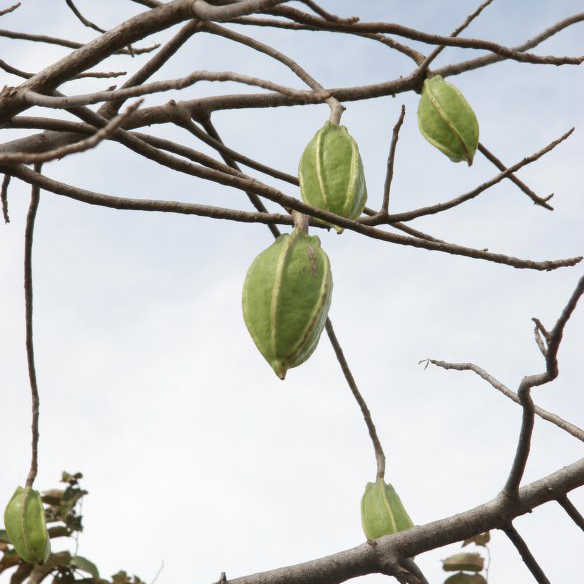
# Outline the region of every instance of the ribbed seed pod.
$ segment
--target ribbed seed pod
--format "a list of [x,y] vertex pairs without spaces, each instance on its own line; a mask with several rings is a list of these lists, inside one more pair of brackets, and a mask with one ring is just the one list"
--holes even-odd
[[319,237],[306,235],[302,230],[294,229],[291,235],[281,235],[272,245],[257,256],[248,271],[244,282],[242,304],[245,323],[256,346],[280,379],[284,379],[288,369],[298,366],[308,359],[315,349],[325,324],[332,297],[332,278],[329,259],[320,246]]
[[374,483],[367,483],[365,491],[361,501],[361,514],[363,529],[367,538],[373,540],[383,536],[405,530],[413,526],[412,522],[393,486],[385,483],[381,478]]
[[50,541],[46,525],[45,515],[40,493],[28,486],[24,488],[19,486],[10,500],[5,510],[4,517],[6,532],[11,543],[20,557],[25,561],[32,564],[46,562],[51,552]]
[[[327,121],[308,144],[302,155],[299,166],[299,180],[302,199],[308,204],[350,219],[355,219],[361,214],[367,199],[366,185],[363,167],[357,144],[344,126],[339,126]],[[338,232],[342,232],[341,228],[334,226]]]
[[444,81],[440,74],[424,81],[423,89],[418,109],[418,125],[423,136],[455,162],[466,160],[469,166],[472,164],[479,140],[479,127],[477,119],[471,107],[457,87],[450,83]]

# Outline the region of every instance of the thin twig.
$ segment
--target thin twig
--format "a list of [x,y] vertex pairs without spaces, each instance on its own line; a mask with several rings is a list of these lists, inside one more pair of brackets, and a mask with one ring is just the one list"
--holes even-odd
[[18,3],[11,6],[7,8],[0,11],[0,16],[3,16],[14,11],[15,10],[21,5],[21,2],[18,2]]
[[[90,71],[77,74],[71,79],[94,78],[113,78],[125,75],[128,73],[124,71],[118,72],[94,72]],[[20,70],[10,65],[1,59],[0,60],[0,67],[7,72],[26,79],[32,78],[34,74]]]
[[6,225],[10,222],[8,208],[8,189],[11,179],[11,174],[5,174],[2,183],[0,194],[0,198],[2,209],[3,217]]
[[398,138],[399,138],[399,132],[404,120],[406,110],[405,109],[405,105],[401,105],[401,112],[398,120],[393,129],[392,139],[388,156],[386,176],[384,186],[382,207],[381,208],[382,213],[387,213],[389,204],[391,184],[393,176],[394,162]]
[[289,0],[242,0],[238,2],[224,6],[214,6],[202,0],[194,0],[191,7],[191,11],[196,18],[209,21],[222,21],[253,13],[260,10],[270,9],[278,4]]
[[[57,45],[75,49],[77,49],[85,46],[85,44],[64,39],[50,36],[16,32],[17,31],[0,30],[0,37],[31,41]],[[156,50],[160,45],[156,44],[146,48],[133,49],[133,53],[136,54],[148,53]],[[126,49],[121,49],[114,52],[114,54],[119,54],[130,55],[131,53]]]
[[534,577],[538,584],[551,584],[542,569],[539,565],[525,542],[513,526],[511,525],[503,529],[505,533],[516,548],[527,567]]
[[[453,31],[450,36],[453,37],[457,37],[489,4],[491,4],[493,0],[486,0],[472,13],[466,18],[464,22]],[[444,49],[446,45],[440,45],[435,48],[425,59],[420,65],[420,69],[427,70],[429,66]]]
[[373,445],[375,454],[377,470],[376,477],[379,479],[384,479],[385,473],[385,457],[382,446],[377,434],[376,428],[373,422],[370,411],[357,386],[340,345],[335,334],[332,323],[328,317],[325,326],[329,338],[337,359],[341,366],[343,373],[356,401],[359,405]]
[[[301,30],[318,32],[326,29],[294,22],[267,18],[247,17],[240,17],[242,18],[233,19],[225,22],[236,24],[266,27],[272,27],[291,30]],[[412,48],[396,41],[390,37],[381,33],[361,33],[349,31],[333,31],[330,32],[341,32],[375,40],[411,58],[418,66],[424,59],[424,55]]]
[[85,18],[77,8],[72,0],[65,0],[66,3],[77,18],[87,27],[91,28],[96,31],[102,33],[106,33],[107,31]]
[[584,276],[582,276],[550,334],[550,338],[545,358],[546,362],[546,370],[542,373],[524,377],[520,383],[517,394],[523,409],[522,424],[514,460],[507,480],[502,490],[502,495],[512,498],[516,497],[529,455],[534,421],[535,408],[530,394],[531,388],[545,384],[555,379],[558,375],[557,353],[562,339],[564,328],[575,308],[579,299],[584,293]]
[[[305,96],[307,100],[314,101],[314,93],[287,87],[259,78],[227,71],[223,72],[196,71],[182,78],[156,82],[123,89],[103,91],[73,96],[57,97],[45,95],[30,91],[23,93],[23,99],[30,104],[49,108],[66,109],[73,107],[94,104],[106,101],[116,101],[173,90],[184,89],[202,81],[217,82],[235,82],[258,87],[271,91],[295,97]],[[328,93],[324,91],[316,93],[316,97],[326,101]]]
[[[215,143],[222,144],[222,140],[209,116],[203,123],[207,134]],[[259,197],[254,192],[246,192],[247,196],[258,212],[267,213],[267,209]],[[240,168],[236,162],[223,152],[221,152],[221,155],[227,165],[235,170],[240,171]],[[273,224],[267,224],[274,238],[280,237],[281,233],[277,226]],[[197,128],[189,119],[190,124],[193,128]]]
[[330,120],[334,124],[338,125],[345,108],[338,100],[325,90],[323,86],[319,83],[311,76],[296,62],[289,57],[271,47],[252,38],[230,30],[212,23],[205,22],[203,26],[205,31],[224,37],[247,46],[271,57],[285,65],[313,90],[319,97],[322,93],[330,96],[324,100],[329,106],[331,111]]
[[[540,197],[534,192],[524,183],[513,174],[511,174],[506,177],[517,185],[535,204],[543,207],[549,210],[553,210],[553,207],[547,202],[553,197],[553,193],[545,197]],[[505,165],[480,142],[478,145],[478,150],[501,171],[505,171],[507,169]]]
[[445,202],[405,212],[387,215],[380,213],[372,217],[359,219],[360,222],[366,225],[374,225],[387,222],[390,223],[396,221],[408,221],[426,215],[435,214],[454,207],[474,198],[521,168],[534,162],[553,149],[570,136],[574,130],[574,127],[559,138],[555,140],[539,151],[523,159],[491,179],[483,183],[474,189],[464,194]]
[[560,65],[569,64],[578,65],[584,61],[584,56],[572,57],[540,56],[522,51],[518,51],[491,41],[487,41],[480,39],[465,38],[436,35],[422,32],[399,24],[380,22],[358,22],[350,25],[339,23],[334,23],[288,6],[279,6],[265,12],[274,15],[283,16],[304,24],[308,24],[323,30],[336,30],[344,32],[386,33],[401,36],[413,40],[433,45],[439,45],[486,50],[505,58],[522,62]]
[[[207,121],[209,117],[201,116],[201,122],[207,131],[207,133],[198,128],[187,113],[182,111],[178,107],[177,112],[178,116],[176,123],[183,127],[192,134],[219,152],[225,160],[235,161],[273,177],[297,186],[300,185],[297,177],[288,174],[251,159],[228,147],[219,139],[214,138],[214,133],[209,131],[210,126],[207,127]],[[228,164],[233,168],[237,167]]]
[[[518,395],[483,369],[471,363],[451,363],[432,359],[428,359],[426,362],[447,370],[468,371],[472,371],[478,375],[492,386],[517,404],[521,403]],[[535,405],[535,413],[541,418],[555,425],[581,441],[584,442],[584,430],[553,413],[551,413]]]
[[81,141],[44,152],[36,153],[0,153],[0,163],[5,162],[13,162],[29,164],[39,162],[48,162],[53,160],[60,159],[71,154],[83,152],[95,147],[102,141],[113,135],[118,128],[122,126],[123,122],[139,107],[143,100],[138,100],[126,109],[124,113],[115,117],[104,127],[96,131],[94,135]]
[[327,20],[334,22],[338,22],[348,24],[352,24],[359,21],[359,18],[355,16],[346,18],[342,18],[336,15],[330,13],[325,10],[315,2],[312,0],[299,0],[304,4],[313,10],[317,14]]
[[[162,67],[186,42],[199,28],[198,23],[193,20],[184,25],[164,46],[134,74],[122,85],[121,89],[124,89],[142,84]],[[114,116],[123,104],[123,99],[118,102],[108,102],[101,106],[98,113],[108,119]]]
[[[32,268],[32,249],[35,220],[40,198],[40,190],[38,185],[33,185],[31,191],[31,200],[27,217],[25,232],[24,275],[25,307],[26,335],[26,348],[28,369],[32,402],[32,451],[30,468],[26,482],[26,487],[32,487],[36,478],[38,469],[39,416],[40,402],[36,374],[34,354],[33,331],[33,291]],[[36,163],[33,170],[37,173],[41,173],[42,163]]]
[[578,527],[584,531],[584,518],[582,515],[572,503],[568,498],[567,495],[562,496],[557,499],[558,503],[562,506],[571,519],[575,522]]

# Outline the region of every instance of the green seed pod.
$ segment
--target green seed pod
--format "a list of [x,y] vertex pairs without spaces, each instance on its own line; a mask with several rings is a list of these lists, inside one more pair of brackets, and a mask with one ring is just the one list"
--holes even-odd
[[32,564],[46,562],[51,552],[50,541],[46,525],[45,515],[40,493],[28,486],[24,488],[19,486],[10,500],[5,510],[4,517],[6,532],[11,543],[20,557],[25,561]]
[[284,379],[288,369],[298,366],[308,359],[315,349],[325,324],[332,297],[332,278],[329,259],[320,246],[319,237],[308,235],[298,229],[294,229],[291,235],[281,235],[272,245],[257,256],[248,271],[244,282],[242,304],[245,323],[256,346],[280,379]]
[[386,484],[381,478],[374,483],[367,483],[365,491],[361,501],[361,516],[363,529],[367,538],[371,540],[411,528],[413,524],[392,484]]
[[[327,121],[309,143],[302,155],[299,166],[299,179],[301,196],[306,203],[323,210],[329,211],[346,218],[355,219],[361,214],[367,199],[367,192],[363,167],[357,144],[344,126],[339,126]],[[334,227],[338,232],[342,232],[342,228]]]
[[469,166],[471,165],[478,145],[479,135],[479,127],[477,119],[471,107],[457,87],[450,83],[444,81],[440,74],[424,81],[423,89],[418,109],[418,125],[423,136],[455,162],[466,160]]

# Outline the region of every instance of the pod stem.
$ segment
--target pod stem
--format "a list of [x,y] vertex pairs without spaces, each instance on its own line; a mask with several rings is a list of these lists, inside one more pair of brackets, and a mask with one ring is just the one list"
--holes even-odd
[[[32,487],[36,478],[38,469],[39,413],[40,403],[35,369],[33,335],[33,293],[32,270],[32,248],[35,220],[40,198],[40,188],[34,184],[31,191],[31,200],[27,216],[25,235],[24,279],[25,299],[26,341],[27,360],[32,400],[32,452],[30,469],[26,481],[26,487]],[[35,163],[35,172],[40,172],[42,168],[42,163]]]
[[357,386],[353,376],[350,370],[342,349],[335,334],[331,320],[327,317],[326,324],[326,330],[338,361],[341,366],[343,373],[352,393],[360,408],[370,436],[374,449],[376,461],[376,480],[383,480],[385,475],[386,461],[383,449],[380,441],[369,409]]
[[292,217],[294,224],[295,228],[300,232],[307,234],[309,226],[309,219],[308,215],[303,214],[299,212],[292,210]]

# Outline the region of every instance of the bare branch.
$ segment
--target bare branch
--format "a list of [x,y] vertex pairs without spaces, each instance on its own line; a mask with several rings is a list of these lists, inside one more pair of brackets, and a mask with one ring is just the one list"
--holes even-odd
[[[313,90],[314,94],[319,95],[318,99],[326,101],[330,108],[331,112],[330,121],[338,126],[342,113],[345,109],[336,98],[331,96],[324,88],[297,63],[289,57],[271,47],[252,38],[211,23],[204,23],[204,30],[210,33],[215,34],[245,45],[271,57],[285,65]],[[323,99],[324,94],[329,96]]]
[[8,210],[8,189],[10,182],[11,178],[11,174],[5,174],[2,183],[0,194],[0,200],[2,208],[3,217],[6,225],[10,222]]
[[[33,291],[32,268],[32,249],[35,220],[40,198],[40,190],[38,185],[33,185],[31,191],[31,200],[27,217],[25,235],[24,274],[25,306],[26,338],[26,348],[28,369],[32,402],[32,452],[30,468],[25,486],[32,487],[36,478],[38,469],[39,415],[40,402],[36,375],[33,336]],[[35,172],[40,173],[43,164],[38,162],[35,166]]]
[[[112,78],[122,76],[128,74],[124,71],[118,72],[95,72],[89,71],[77,75],[72,79],[91,78]],[[7,72],[26,79],[32,78],[34,74],[20,70],[12,66],[0,59],[0,67]]]
[[[506,177],[513,182],[526,194],[530,197],[535,204],[543,207],[549,210],[553,210],[553,207],[547,203],[553,196],[553,193],[544,198],[540,197],[535,193],[524,183],[513,174],[511,174]],[[477,149],[491,162],[500,170],[503,171],[507,170],[506,166],[480,142]]]
[[156,7],[162,6],[163,3],[158,1],[159,0],[131,0],[131,1],[145,6],[151,8],[158,8]]
[[[492,386],[517,404],[521,403],[518,395],[483,369],[471,363],[451,363],[432,359],[428,359],[427,362],[447,370],[468,371],[472,371],[478,375]],[[562,429],[581,441],[584,441],[584,430],[553,413],[551,413],[535,405],[535,412],[538,416]]]
[[228,580],[232,584],[265,584],[271,582],[282,584],[296,584],[300,582],[314,582],[326,580],[327,584],[335,584],[370,573],[386,573],[388,557],[397,559],[411,557],[442,546],[458,542],[485,531],[507,527],[509,520],[529,512],[536,507],[584,484],[584,458],[576,463],[520,489],[518,498],[513,506],[499,497],[473,509],[421,526],[415,526],[407,530],[377,539],[374,546],[367,543],[315,560]]
[[3,16],[14,11],[15,10],[21,5],[21,2],[19,2],[5,9],[0,11],[0,16]]
[[[488,5],[492,3],[493,0],[486,0],[472,13],[466,18],[464,22],[453,31],[450,36],[453,37],[457,37]],[[445,45],[440,45],[433,50],[424,60],[420,65],[420,69],[427,70],[429,66],[442,51],[445,47]]]
[[[272,27],[291,30],[321,31],[329,29],[292,22],[267,18],[245,17],[225,21],[229,23],[265,27]],[[423,54],[408,46],[398,42],[388,36],[378,33],[360,33],[348,31],[333,31],[330,32],[341,32],[375,40],[391,48],[400,52],[414,60],[418,65],[423,62],[424,58]]]
[[360,408],[368,430],[374,448],[377,470],[376,478],[380,479],[384,479],[385,473],[385,457],[381,443],[378,437],[376,429],[369,409],[357,386],[353,376],[350,370],[342,349],[338,341],[331,321],[327,318],[325,327],[330,341],[338,361],[341,366],[343,373],[352,393]]
[[517,394],[523,409],[522,425],[515,456],[507,481],[502,491],[503,496],[515,497],[524,472],[529,454],[534,421],[534,405],[530,393],[531,388],[545,384],[556,378],[558,374],[557,354],[562,338],[564,328],[575,308],[579,299],[584,293],[584,276],[582,276],[559,318],[551,332],[546,355],[546,371],[542,373],[523,377],[519,387]]
[[574,127],[559,138],[555,140],[539,151],[529,156],[524,158],[519,162],[505,170],[490,180],[483,183],[474,189],[464,194],[445,202],[413,210],[395,214],[379,214],[373,217],[358,220],[365,225],[374,225],[387,222],[402,221],[408,221],[423,216],[438,213],[457,206],[477,196],[521,168],[537,160],[550,151],[570,136],[574,130]]
[[[124,89],[142,84],[162,67],[191,37],[199,28],[197,21],[189,21],[146,63],[122,85],[121,89]],[[109,102],[101,106],[98,113],[108,119],[114,116],[122,105],[123,101],[117,102]]]
[[347,18],[342,18],[328,12],[321,7],[312,0],[299,0],[304,4],[313,10],[317,14],[323,18],[330,21],[335,22],[339,22],[347,24],[352,24],[359,21],[359,18],[355,16]]
[[[217,133],[212,131],[206,133],[198,128],[185,111],[183,116],[179,107],[177,110],[178,118],[176,122],[192,134],[207,144],[215,149],[221,154],[228,164],[227,160],[235,161],[273,177],[297,186],[299,185],[298,178],[251,159],[228,147],[221,141],[209,135]],[[206,125],[209,118],[201,117],[201,124]],[[236,167],[229,164],[234,168]]]
[[224,6],[214,6],[202,0],[193,0],[191,9],[194,16],[203,20],[214,21],[222,21],[241,16],[254,13],[261,10],[268,9],[288,0],[242,0],[238,2]]
[[[222,141],[217,131],[209,116],[208,118],[203,121],[206,132],[200,132],[201,137],[206,136],[216,144],[221,145]],[[259,212],[263,213],[267,213],[267,209],[261,199],[253,192],[247,191],[246,193],[250,201]],[[239,165],[226,154],[224,150],[220,152],[226,164],[230,167],[238,171],[240,171]],[[274,238],[277,238],[281,233],[277,226],[273,224],[267,224]],[[192,126],[192,129],[199,130],[188,118],[187,128]],[[303,215],[304,221],[308,222],[307,217]]]
[[405,114],[405,106],[401,105],[401,112],[398,121],[394,127],[392,137],[387,163],[387,168],[383,194],[383,200],[381,210],[381,212],[387,214],[390,196],[391,183],[393,176],[394,162],[399,132],[404,120]]
[[[94,104],[105,101],[117,101],[172,90],[179,90],[191,86],[200,81],[230,82],[236,82],[259,87],[272,91],[296,97],[306,96],[310,100],[314,99],[314,93],[290,88],[262,79],[232,72],[220,72],[196,71],[182,78],[156,82],[124,89],[104,91],[74,96],[57,97],[49,96],[30,91],[23,93],[23,98],[28,104],[51,108],[66,109],[73,107]],[[328,92],[320,92],[317,96],[324,101],[328,98]]]
[[[580,13],[565,19],[546,29],[540,34],[513,48],[514,51],[525,51],[535,47],[564,29],[574,24],[584,21],[584,13]],[[498,55],[490,55],[473,59],[456,64],[446,66],[433,72],[444,77],[458,74],[502,61],[506,58]]]
[[[38,35],[6,30],[0,30],[0,37],[22,40],[26,40],[34,42],[39,42],[72,48],[73,49],[78,49],[86,46],[85,44],[64,39],[45,35]],[[133,54],[140,54],[152,52],[152,51],[157,49],[160,45],[152,45],[154,46],[143,48],[133,49]],[[131,53],[126,49],[121,49],[114,51],[114,54],[119,54],[130,55]]]
[[579,527],[584,531],[584,518],[568,498],[566,494],[563,496],[558,498],[558,503],[563,507],[566,512],[575,523]]
[[527,567],[534,577],[538,584],[551,584],[529,549],[529,548],[525,542],[513,526],[511,525],[503,529],[503,530],[518,551]]
[[123,123],[128,116],[139,107],[143,100],[139,100],[127,108],[126,112],[113,118],[107,125],[95,132],[93,136],[70,145],[63,146],[49,151],[38,153],[0,153],[0,163],[5,162],[15,162],[29,164],[29,163],[46,162],[62,158],[70,154],[83,152],[95,147],[102,141],[111,136]]
[[371,33],[386,33],[393,34],[432,45],[441,45],[475,49],[481,49],[489,51],[501,57],[521,62],[560,65],[569,64],[578,65],[584,61],[584,56],[572,57],[539,56],[529,53],[512,49],[493,42],[480,39],[453,37],[448,37],[426,33],[397,24],[380,22],[364,23],[360,22],[348,25],[340,23],[334,23],[287,6],[281,6],[265,11],[272,15],[284,16],[298,22],[311,25],[321,29],[336,30],[344,32]]
[[97,32],[104,33],[108,31],[98,26],[84,17],[74,4],[73,0],[64,0],[74,14],[85,26],[97,31]]

